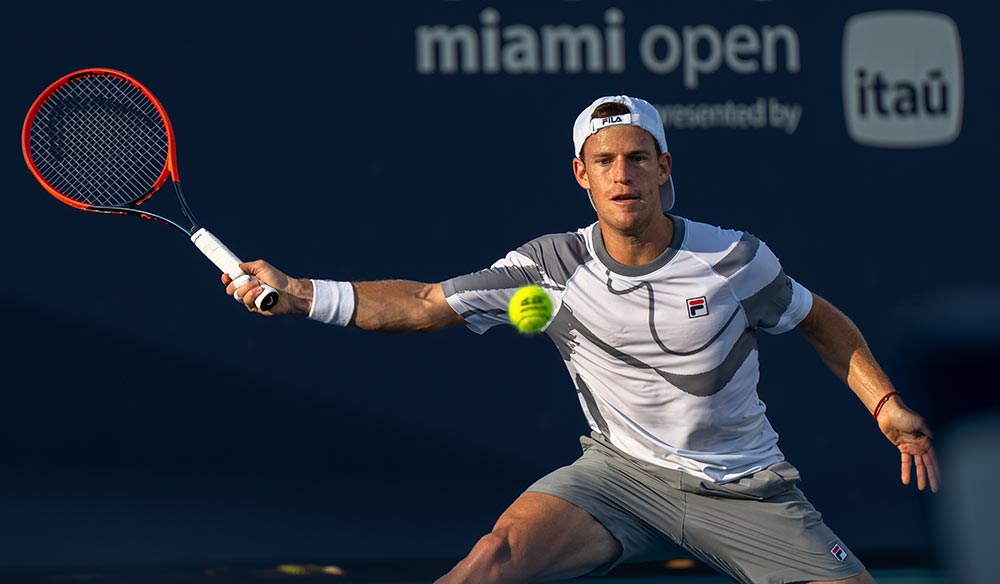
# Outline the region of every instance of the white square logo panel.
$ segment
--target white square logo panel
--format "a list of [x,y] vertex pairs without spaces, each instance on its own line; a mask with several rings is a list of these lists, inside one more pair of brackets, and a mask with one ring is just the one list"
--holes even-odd
[[963,107],[963,80],[962,57],[958,28],[948,15],[919,11],[880,11],[859,14],[850,18],[845,27],[843,49],[843,92],[847,130],[852,139],[861,144],[889,148],[911,148],[941,145],[954,141],[961,132]]

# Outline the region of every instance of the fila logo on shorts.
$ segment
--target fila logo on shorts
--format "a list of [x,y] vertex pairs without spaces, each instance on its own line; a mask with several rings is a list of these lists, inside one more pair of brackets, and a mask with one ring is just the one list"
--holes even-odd
[[688,314],[689,318],[695,318],[705,316],[709,314],[706,297],[702,295],[702,297],[691,298],[686,300]]
[[847,552],[838,544],[834,544],[829,551],[838,561],[843,561],[847,556]]

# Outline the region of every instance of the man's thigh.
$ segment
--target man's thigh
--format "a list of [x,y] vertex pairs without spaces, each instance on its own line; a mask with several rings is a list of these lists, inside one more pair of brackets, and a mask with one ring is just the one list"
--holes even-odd
[[731,483],[717,484],[690,477],[682,480],[682,490],[687,494],[683,537],[684,547],[693,554],[740,582],[778,584],[790,582],[831,581],[851,578],[864,572],[863,564],[825,523],[820,514],[797,487],[800,477],[795,467],[786,462],[781,462]]
[[543,493],[525,492],[500,516],[492,532],[506,538],[511,550],[512,557],[525,571],[542,579],[567,578],[588,574],[605,565],[613,564],[621,554],[621,546],[615,537],[587,511],[565,500]]
[[[581,440],[584,450],[584,454],[571,465],[556,470],[542,478],[528,488],[528,492],[544,493],[558,497],[585,510],[613,535],[622,547],[622,553],[615,561],[595,569],[594,575],[606,573],[620,563],[650,561],[677,556],[684,518],[684,494],[677,490],[665,492],[651,488],[646,484],[650,479],[628,461],[618,457],[598,441],[583,436]],[[648,520],[655,516],[655,525]]]

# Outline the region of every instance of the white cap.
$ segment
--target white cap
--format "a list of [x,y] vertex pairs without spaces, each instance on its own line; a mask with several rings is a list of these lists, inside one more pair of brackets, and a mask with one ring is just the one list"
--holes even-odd
[[[645,100],[627,96],[606,96],[598,99],[580,113],[574,124],[573,135],[575,150],[574,155],[580,158],[584,143],[589,136],[606,127],[618,125],[628,125],[637,126],[647,131],[654,139],[662,152],[668,152],[663,122],[657,109]],[[627,107],[630,113],[610,116],[603,118],[592,119],[592,114],[597,107],[605,103],[620,103]],[[674,189],[672,174],[660,189],[661,206],[664,212],[670,211],[674,203]]]

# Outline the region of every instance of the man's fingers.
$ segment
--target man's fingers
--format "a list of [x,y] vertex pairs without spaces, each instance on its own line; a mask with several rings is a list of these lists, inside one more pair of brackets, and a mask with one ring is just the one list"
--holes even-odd
[[248,309],[254,309],[253,301],[257,294],[253,291],[260,288],[259,280],[253,277],[251,277],[249,281],[240,289],[240,295],[243,303],[247,305]]
[[917,488],[922,491],[926,489],[927,485],[927,474],[928,472],[924,462],[924,457],[921,455],[914,455],[913,459],[916,469],[915,467],[917,482]]
[[899,445],[899,449],[901,453],[901,479],[903,484],[909,485],[911,480],[911,473],[916,475],[918,490],[924,490],[929,486],[932,492],[937,492],[940,487],[940,480],[939,467],[935,452],[928,437],[922,437],[912,442],[906,442]]
[[248,291],[244,298],[247,308],[252,312],[257,312],[256,300],[258,296],[263,293],[262,287],[258,284],[255,288]]
[[932,492],[938,492],[940,485],[940,475],[936,459],[933,449],[923,456],[928,473],[928,479],[929,479]]

